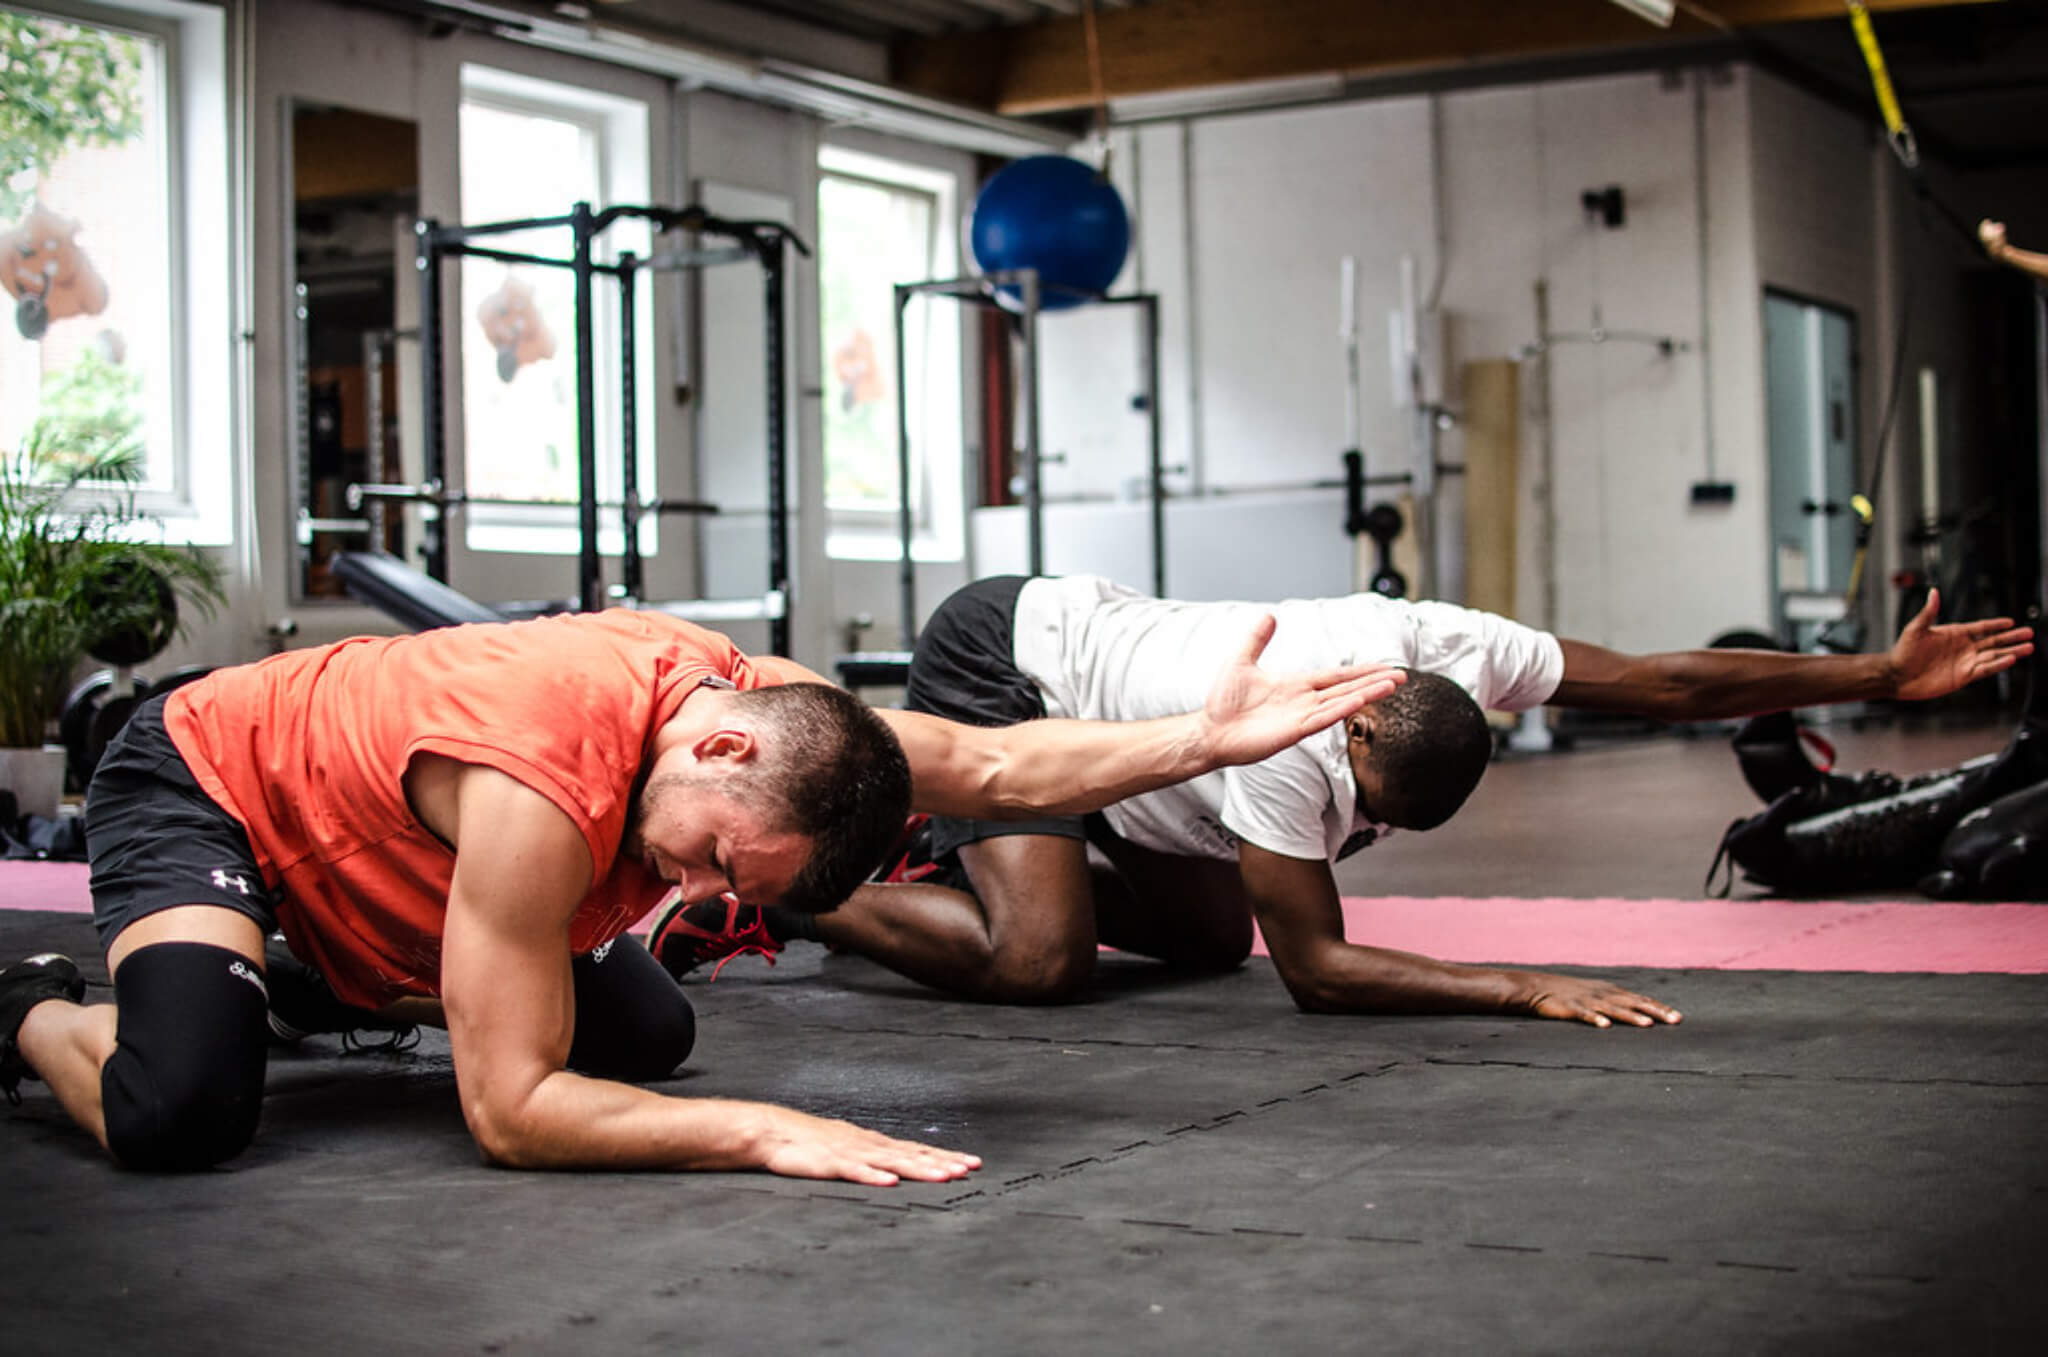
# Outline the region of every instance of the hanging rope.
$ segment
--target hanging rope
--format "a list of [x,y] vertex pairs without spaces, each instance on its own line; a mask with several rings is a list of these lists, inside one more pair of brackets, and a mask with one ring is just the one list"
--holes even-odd
[[1888,141],[1903,166],[1910,172],[1917,173],[1920,167],[1919,151],[1911,128],[1905,121],[1890,79],[1884,58],[1866,7],[1857,0],[1847,0],[1852,28],[1869,70],[1874,93],[1886,127]]
[[[1854,552],[1849,580],[1843,592],[1844,616],[1823,626],[1815,640],[1824,648],[1848,651],[1861,650],[1863,635],[1861,605],[1876,508],[1887,462],[1887,452],[1899,404],[1916,291],[1914,271],[1908,270],[1884,411],[1873,445],[1872,464],[1864,490],[1851,496],[1849,507],[1854,521]],[[1937,209],[1974,242],[1974,233],[1931,194],[1923,173],[1917,143],[1899,105],[1868,11],[1858,0],[1847,0],[1852,28],[1867,65],[1888,142],[1920,201]]]
[[1847,0],[1852,28],[1869,70],[1873,92],[1886,130],[1887,141],[1905,171],[1914,190],[1959,235],[1973,254],[1981,246],[1975,226],[1934,194],[1926,178],[1913,128],[1905,121],[1869,12],[1859,0]]
[[1099,150],[1098,174],[1106,183],[1109,175],[1110,142],[1109,137],[1109,115],[1102,73],[1095,0],[1083,0],[1084,33],[1093,101],[1093,135]]

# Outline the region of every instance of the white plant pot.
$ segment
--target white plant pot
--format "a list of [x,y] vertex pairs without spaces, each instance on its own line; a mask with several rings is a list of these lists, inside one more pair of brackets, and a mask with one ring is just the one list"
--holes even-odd
[[13,793],[20,813],[55,819],[61,802],[66,764],[66,750],[60,745],[46,745],[39,748],[0,748],[0,787]]

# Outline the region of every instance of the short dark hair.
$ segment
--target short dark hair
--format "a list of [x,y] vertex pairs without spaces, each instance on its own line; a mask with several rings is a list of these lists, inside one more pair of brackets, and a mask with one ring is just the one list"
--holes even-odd
[[1493,753],[1493,737],[1477,702],[1459,685],[1443,676],[1408,669],[1406,683],[1375,705],[1378,716],[1370,758],[1378,772],[1381,792],[1370,809],[1376,818],[1403,827],[1427,831],[1445,822],[1461,807],[1479,781]]
[[762,755],[742,786],[752,804],[777,821],[776,828],[812,839],[812,853],[779,903],[809,913],[825,912],[841,904],[876,867],[901,833],[910,807],[911,777],[907,758],[893,732],[869,707],[845,691],[828,685],[804,682],[735,693],[739,709],[758,723],[764,735]]

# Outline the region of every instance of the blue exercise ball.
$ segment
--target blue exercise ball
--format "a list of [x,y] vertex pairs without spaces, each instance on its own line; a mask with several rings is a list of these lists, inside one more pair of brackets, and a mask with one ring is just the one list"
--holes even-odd
[[[1051,310],[1077,306],[1104,292],[1120,272],[1130,244],[1129,219],[1119,192],[1089,165],[1067,157],[1047,155],[1016,160],[991,177],[976,197],[969,232],[976,264],[986,273],[1025,268],[1037,269],[1041,280],[1040,309]],[[997,289],[1004,306],[1021,309],[1019,288],[1007,286]]]

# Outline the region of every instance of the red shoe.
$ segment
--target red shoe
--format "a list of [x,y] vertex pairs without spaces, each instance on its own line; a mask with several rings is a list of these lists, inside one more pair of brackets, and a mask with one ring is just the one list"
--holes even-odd
[[770,935],[758,907],[745,905],[730,894],[689,906],[678,893],[657,913],[648,937],[648,949],[670,974],[677,979],[707,963],[716,962],[711,975],[714,981],[727,962],[750,952],[764,956],[771,966],[784,944]]
[[932,875],[939,867],[930,857],[930,815],[914,812],[906,821],[900,836],[883,860],[883,865],[869,879],[872,883],[894,884],[915,882]]

